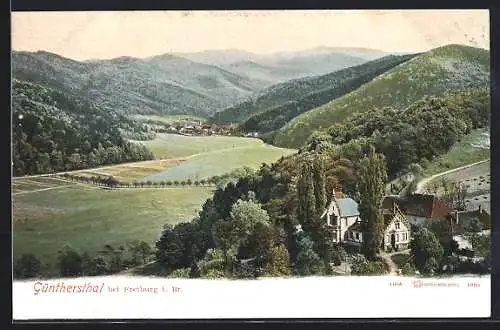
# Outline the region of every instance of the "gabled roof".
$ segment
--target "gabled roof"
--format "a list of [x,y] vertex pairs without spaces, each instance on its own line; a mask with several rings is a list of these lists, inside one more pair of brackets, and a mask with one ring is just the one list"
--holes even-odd
[[350,198],[344,198],[336,200],[340,214],[341,217],[346,217],[359,216],[358,204],[352,199]]
[[392,209],[394,201],[398,205],[404,214],[409,215],[433,219],[438,219],[446,216],[453,210],[433,195],[419,194],[413,194],[404,199],[396,196],[386,196],[382,203],[383,209]]
[[395,218],[399,221],[403,223],[409,231],[411,226],[407,217],[403,212],[397,203],[394,202],[392,208],[390,209],[384,209],[383,211],[384,223],[384,230],[388,227]]

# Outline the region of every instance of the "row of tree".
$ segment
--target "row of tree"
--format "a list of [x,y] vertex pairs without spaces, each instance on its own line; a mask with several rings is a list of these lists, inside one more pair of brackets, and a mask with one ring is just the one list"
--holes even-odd
[[196,180],[186,179],[188,180],[160,181],[152,181],[150,180],[146,181],[122,182],[111,176],[86,176],[64,173],[61,176],[65,178],[79,182],[114,188],[132,188],[155,187],[160,187],[162,188],[174,186],[212,186],[216,185],[220,180],[216,177],[206,179]]
[[100,175],[89,176],[67,173],[60,174],[64,178],[80,182],[115,188],[119,188],[123,187],[128,188],[158,187],[162,187],[162,188],[174,186],[176,187],[181,186],[210,186],[223,187],[230,182],[234,182],[238,180],[238,178],[253,170],[243,168],[221,176],[214,176],[206,179],[196,180],[186,179],[188,180],[179,180],[153,181],[149,180],[145,181],[121,182],[112,176],[98,176]]

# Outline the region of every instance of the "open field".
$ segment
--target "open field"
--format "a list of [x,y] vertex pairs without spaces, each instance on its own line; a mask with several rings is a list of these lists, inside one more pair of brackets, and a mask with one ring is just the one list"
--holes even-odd
[[[438,177],[432,180],[425,185],[427,189],[431,188],[434,183],[439,183],[443,178],[452,182],[463,183],[467,186],[467,190],[469,194],[473,196],[479,194],[490,191],[490,160],[477,165],[449,173]],[[438,191],[438,195],[442,190],[441,187]]]
[[261,139],[227,136],[186,136],[175,134],[157,134],[157,137],[151,141],[139,141],[142,143],[154,154],[156,158],[177,158],[190,156],[211,151],[244,147],[260,147],[265,145]]
[[256,169],[260,167],[262,163],[270,163],[276,161],[281,157],[297,151],[290,149],[284,149],[262,144],[256,147],[243,147],[219,150],[208,152],[193,156],[178,166],[168,169],[162,173],[154,174],[143,179],[143,181],[149,180],[153,182],[166,181],[185,180],[189,179],[194,180],[200,180],[224,174],[245,166]]
[[433,186],[435,183],[438,188],[436,192],[438,195],[443,193],[444,189],[439,184],[443,178],[452,182],[461,183],[465,184],[467,188],[467,195],[465,200],[466,204],[466,208],[472,210],[476,209],[481,205],[486,211],[490,212],[490,208],[491,198],[490,194],[491,188],[490,166],[490,161],[487,161],[480,164],[440,176],[432,180],[425,185],[425,189],[429,190],[433,192]]
[[158,138],[152,141],[140,142],[145,144],[155,155],[155,157],[164,159],[106,166],[95,169],[73,171],[74,174],[87,177],[100,176],[112,176],[121,182],[128,183],[135,181],[150,181],[201,179],[223,174],[238,168],[245,166],[256,168],[263,163],[274,162],[282,156],[295,152],[295,150],[279,148],[267,145],[259,139],[238,137],[216,136],[200,137],[171,134],[159,134]]
[[[30,178],[14,178],[12,181],[12,193],[14,196],[23,194],[32,193],[40,191],[52,190],[57,189],[64,189],[74,184],[74,183],[64,179],[48,177],[32,177]],[[88,189],[92,189],[94,187],[88,187]]]
[[461,141],[456,143],[454,147],[448,152],[433,160],[424,170],[423,176],[426,177],[448,170],[481,161],[490,158],[490,134],[488,129],[476,129],[470,134],[464,137]]
[[165,170],[169,168],[174,167],[182,163],[183,159],[170,159],[168,160],[158,160],[145,162],[122,164],[96,169],[92,169],[75,172],[75,174],[86,177],[101,176],[112,176],[121,182],[127,183],[135,180],[139,180],[145,177]]
[[25,253],[33,253],[44,263],[55,264],[57,257],[57,251],[67,244],[78,250],[96,253],[106,244],[117,245],[124,244],[129,240],[138,239],[154,244],[164,224],[190,221],[212,193],[211,188],[196,187],[164,189],[137,189],[107,190],[87,185],[67,183],[63,188],[54,183],[55,189],[35,191],[41,187],[34,184],[29,188],[25,180],[21,179],[25,189],[31,189],[31,192],[13,196],[13,231],[14,259]]

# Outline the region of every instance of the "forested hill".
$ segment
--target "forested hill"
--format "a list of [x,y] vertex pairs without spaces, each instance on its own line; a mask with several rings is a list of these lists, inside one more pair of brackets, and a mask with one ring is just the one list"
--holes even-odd
[[382,108],[387,106],[404,108],[426,96],[440,96],[449,91],[475,87],[482,88],[488,88],[490,83],[490,69],[489,50],[459,45],[448,45],[431,50],[416,57],[381,75],[348,94],[302,114],[295,118],[277,132],[273,142],[276,146],[287,147],[299,147],[303,145],[315,130],[326,130],[330,126],[336,123],[341,123],[347,118],[355,113],[372,111],[377,108]]
[[242,76],[214,66],[195,62],[168,54],[143,59],[128,57],[120,57],[114,59],[82,62],[76,61],[43,51],[33,52],[24,52],[12,51],[12,77],[70,93],[76,96],[83,96],[93,99],[97,105],[106,105],[126,114],[184,114],[200,116],[208,116],[217,110],[243,100],[262,87],[262,81]]
[[[327,75],[316,77],[306,80],[291,82],[288,84],[284,84],[278,89],[284,92],[277,92],[286,96],[285,90],[289,87],[293,91],[294,84],[301,92],[292,94],[295,99],[268,109],[251,117],[239,126],[245,131],[256,131],[260,133],[266,133],[280,128],[293,118],[309,110],[319,106],[344,95],[352,91],[371,80],[377,76],[414,57],[416,55],[405,55],[403,56],[389,56],[360,65],[341,70]],[[311,90],[308,94],[303,95],[306,90]]]
[[20,81],[14,79],[12,83],[12,118],[13,172],[14,176],[55,172],[93,167],[100,165],[153,159],[153,156],[144,146],[127,142],[123,136],[123,131],[138,135],[146,134],[142,127],[111,109],[100,109],[94,106],[90,101],[69,96],[64,92],[42,87],[38,85]]
[[224,123],[237,122],[241,123],[248,120],[242,127],[248,130],[261,131],[268,131],[279,128],[292,118],[306,111],[330,101],[349,92],[395,66],[412,58],[415,55],[395,56],[391,55],[359,65],[354,66],[323,75],[291,80],[286,82],[274,85],[260,92],[258,97],[235,105],[215,114],[212,118],[213,122]]

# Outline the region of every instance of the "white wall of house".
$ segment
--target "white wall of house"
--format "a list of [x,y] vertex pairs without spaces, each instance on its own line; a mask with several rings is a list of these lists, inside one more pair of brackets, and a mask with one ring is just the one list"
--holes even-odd
[[362,243],[363,241],[362,232],[356,231],[349,231],[347,238],[350,241],[358,243]]
[[394,219],[387,227],[384,233],[385,237],[384,238],[384,245],[387,246],[391,245],[391,236],[394,231],[396,245],[401,244],[409,244],[410,240],[410,230],[401,220]]

